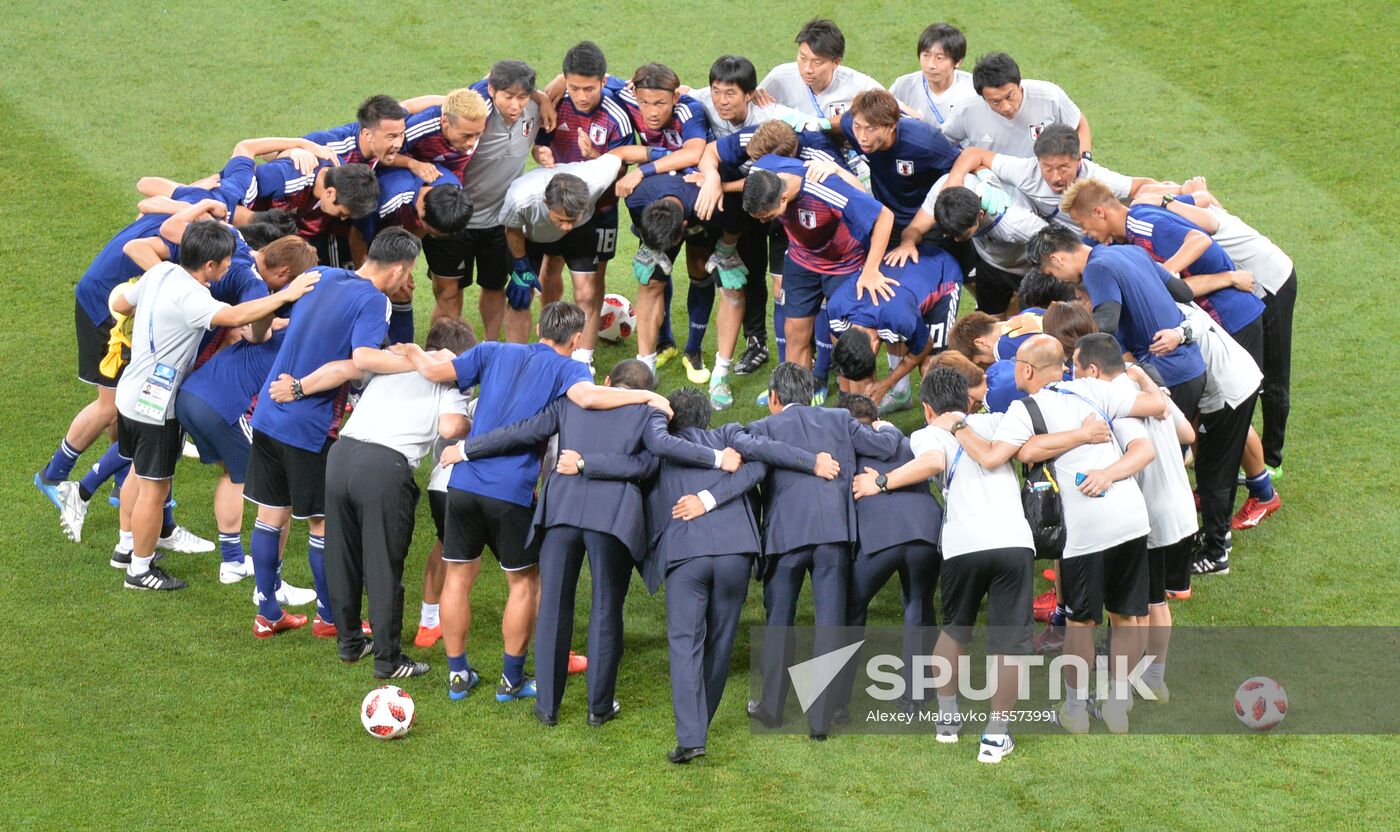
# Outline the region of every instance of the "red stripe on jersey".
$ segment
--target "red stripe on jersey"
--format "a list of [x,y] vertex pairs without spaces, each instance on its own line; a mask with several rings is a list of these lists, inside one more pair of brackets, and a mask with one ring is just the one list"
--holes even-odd
[[439,132],[424,137],[415,144],[409,155],[413,158],[423,162],[440,164],[452,172],[462,182],[465,178],[465,171],[479,144],[474,146],[470,152],[463,153],[454,147]]
[[849,274],[862,269],[866,255],[865,249],[849,232],[837,211],[827,203],[804,192],[791,201],[780,220],[789,237],[788,256],[801,267],[822,274]]

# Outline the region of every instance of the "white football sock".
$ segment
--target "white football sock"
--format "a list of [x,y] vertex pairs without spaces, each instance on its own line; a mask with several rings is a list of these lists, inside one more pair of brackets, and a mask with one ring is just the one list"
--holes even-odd
[[654,374],[656,370],[657,353],[654,352],[646,355],[638,355],[637,359],[645,363]]
[[154,560],[154,555],[147,557],[141,557],[133,555],[127,571],[128,575],[133,577],[142,575],[150,571],[152,561]]
[[593,364],[594,350],[590,349],[576,348],[571,355],[572,359],[591,366]]
[[1151,687],[1155,688],[1159,687],[1164,683],[1165,665],[1164,661],[1152,662],[1145,671],[1142,676],[1144,683]]
[[732,358],[727,358],[717,355],[716,357],[712,375],[724,376],[728,374],[732,363]]
[[430,628],[438,626],[440,621],[439,616],[439,604],[421,603],[420,620],[420,626]]
[[117,545],[117,550],[124,553],[131,553],[134,549],[134,536],[132,531],[119,531],[119,541]]
[[1088,689],[1077,689],[1067,685],[1065,689],[1066,694],[1065,705],[1065,709],[1066,713],[1072,716],[1084,712],[1087,705]]

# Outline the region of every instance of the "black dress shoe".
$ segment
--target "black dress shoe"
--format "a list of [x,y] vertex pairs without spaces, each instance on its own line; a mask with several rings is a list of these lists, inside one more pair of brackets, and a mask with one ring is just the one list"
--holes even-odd
[[620,704],[615,700],[612,705],[611,709],[607,712],[602,714],[594,714],[590,713],[587,720],[589,725],[593,727],[600,727],[618,716],[621,710]]
[[809,734],[811,741],[824,742],[827,740],[828,736],[826,733],[814,733]]
[[678,746],[666,755],[669,761],[676,764],[687,764],[692,760],[706,755],[706,751],[704,746],[690,748],[686,748]]
[[558,722],[557,716],[549,716],[536,709],[534,713],[538,721],[542,726],[549,727],[556,727]]
[[756,700],[748,700],[746,707],[747,713],[750,718],[758,721],[766,727],[775,728],[782,726],[782,719],[774,719],[767,716],[762,712],[760,702]]

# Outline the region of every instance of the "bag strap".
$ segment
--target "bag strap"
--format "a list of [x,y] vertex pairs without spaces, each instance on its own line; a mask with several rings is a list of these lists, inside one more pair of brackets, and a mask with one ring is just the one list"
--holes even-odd
[[[1042,411],[1039,405],[1032,396],[1028,395],[1020,400],[1025,408],[1031,420],[1034,435],[1043,435],[1049,433]],[[1036,463],[1022,463],[1022,470],[1023,478],[1028,476],[1035,466],[1041,466],[1053,476],[1053,464],[1056,458],[1052,458]]]

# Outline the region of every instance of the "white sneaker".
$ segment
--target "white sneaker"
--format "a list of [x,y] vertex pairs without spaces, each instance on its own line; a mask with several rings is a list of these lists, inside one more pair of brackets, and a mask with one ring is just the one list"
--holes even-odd
[[242,562],[220,562],[219,579],[222,584],[232,584],[254,574],[251,556],[246,555]]
[[186,438],[182,450],[182,456],[186,458],[198,460],[200,456],[198,448],[190,441]]
[[1154,700],[1156,704],[1167,704],[1170,700],[1170,693],[1167,685],[1164,680],[1161,685],[1155,687],[1148,684],[1148,688],[1156,698]]
[[[315,590],[310,588],[298,588],[283,580],[276,592],[276,600],[280,606],[301,606],[314,603],[317,599]],[[253,605],[259,604],[262,599],[262,594],[255,587],[252,598]]]
[[984,735],[981,739],[977,758],[978,762],[989,764],[998,764],[1015,749],[1015,743],[1010,733],[1003,735],[1000,742],[995,741]]
[[197,536],[184,527],[177,525],[168,537],[162,537],[157,540],[156,548],[181,553],[202,553],[214,551],[216,547],[215,543]]
[[89,504],[80,498],[78,482],[64,481],[57,485],[60,504],[60,522],[66,536],[73,542],[81,542],[82,532]]
[[1085,734],[1089,732],[1089,716],[1086,708],[1079,711],[1075,716],[1070,716],[1068,712],[1068,704],[1066,700],[1056,711],[1056,721],[1070,734]]
[[958,742],[959,738],[959,733],[963,725],[960,715],[953,714],[954,719],[946,722],[941,720],[935,724],[935,738],[937,742],[947,744],[953,744]]
[[1120,698],[1112,698],[1105,701],[1096,700],[1089,703],[1088,711],[1091,716],[1103,722],[1110,732],[1117,734],[1127,733],[1129,729],[1128,712],[1128,701]]

